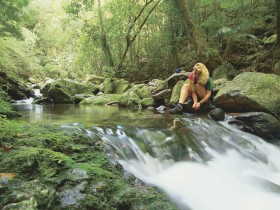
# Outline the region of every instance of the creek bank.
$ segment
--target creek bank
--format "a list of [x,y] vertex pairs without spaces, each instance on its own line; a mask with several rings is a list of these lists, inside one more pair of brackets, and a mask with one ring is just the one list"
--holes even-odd
[[[150,107],[156,108],[161,106],[170,107],[175,105],[179,99],[180,92],[181,88],[188,76],[189,73],[175,73],[165,80],[154,79],[147,83],[139,84],[134,84],[122,79],[116,79],[99,77],[92,75],[88,77],[88,80],[81,82],[64,79],[54,80],[48,79],[43,83],[37,85],[41,90],[43,96],[34,100],[34,103],[77,103],[85,105],[116,105],[128,107],[132,109],[140,109]],[[280,78],[278,75],[255,72],[245,72],[237,74],[233,66],[229,63],[225,62],[213,70],[214,99],[213,104],[218,108],[229,114],[234,113],[261,112],[269,114],[276,118],[279,122],[280,116]],[[255,132],[255,135],[264,136],[258,132]]]
[[130,209],[178,209],[175,205],[170,203],[169,199],[159,191],[153,188],[139,184],[135,185],[135,178],[131,177],[124,177],[122,169],[118,165],[114,165],[109,162],[100,139],[91,132],[81,127],[70,126],[61,128],[62,127],[51,125],[32,125],[22,122],[7,120],[3,118],[0,122],[1,134],[1,140],[8,146],[13,145],[9,153],[0,148],[0,163],[1,167],[0,176],[0,208],[4,210],[11,209],[49,209],[53,210],[58,209],[113,209],[117,210]]

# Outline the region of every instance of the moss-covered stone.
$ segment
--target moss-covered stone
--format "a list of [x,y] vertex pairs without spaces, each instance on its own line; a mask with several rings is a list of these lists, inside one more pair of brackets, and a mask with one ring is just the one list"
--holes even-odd
[[170,105],[176,105],[174,104],[178,103],[180,95],[180,92],[182,87],[185,82],[186,81],[180,80],[174,87],[172,91],[172,94],[170,100]]
[[274,74],[278,75],[279,77],[280,75],[280,61],[278,61],[274,66]]
[[154,102],[153,98],[145,98],[141,100],[141,105],[144,107],[155,106],[155,100]]
[[9,153],[0,149],[0,157],[1,173],[14,173],[16,177],[3,183],[0,179],[0,206],[4,209],[45,209],[49,210],[72,209],[94,209],[98,210],[109,209],[121,210],[125,208],[134,209],[177,209],[175,205],[171,204],[167,197],[153,188],[145,186],[133,186],[133,180],[124,179],[122,171],[110,164],[101,144],[95,144],[101,140],[96,136],[89,137],[85,129],[74,127],[63,128],[53,125],[31,125],[26,123],[6,120],[0,121],[1,137],[2,141],[7,145],[14,145]]
[[123,79],[119,79],[119,80],[114,81],[114,93],[117,94],[121,94],[128,90],[130,87],[130,83],[127,81]]
[[104,95],[95,96],[88,98],[83,99],[80,103],[82,105],[104,105],[111,102],[118,102],[121,96],[118,94],[102,94]]
[[223,64],[219,66],[215,69],[214,68],[212,79],[214,80],[221,79],[225,78],[224,79],[232,80],[235,76],[236,74],[235,70],[231,64],[226,62],[226,63]]
[[114,85],[113,81],[115,81],[111,78],[106,78],[101,86],[101,91],[105,93],[106,94],[112,94],[114,91],[115,86]]
[[276,75],[270,74],[250,72],[246,72],[237,76],[230,82],[226,83],[226,85],[220,89],[215,98],[215,105],[216,105],[224,110],[229,111],[245,112],[248,111],[261,111],[269,113],[276,114],[280,115],[280,94],[279,96],[280,88],[280,77]]
[[138,84],[136,85],[135,85],[127,91],[121,95],[119,102],[120,105],[122,106],[126,106],[131,108],[133,107],[135,108],[143,106],[150,106],[154,105],[154,102],[152,98],[151,88],[148,86],[144,84]]

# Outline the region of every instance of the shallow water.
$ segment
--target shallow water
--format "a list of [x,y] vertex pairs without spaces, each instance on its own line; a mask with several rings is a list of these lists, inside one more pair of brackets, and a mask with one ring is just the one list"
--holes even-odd
[[258,137],[238,130],[224,122],[220,123],[212,120],[206,116],[186,115],[178,116],[187,129],[179,131],[171,131],[170,129],[176,116],[148,110],[134,112],[116,107],[102,106],[56,105],[46,105],[16,104],[13,108],[23,114],[23,119],[33,123],[51,123],[84,126],[91,132],[98,135],[105,142],[107,155],[112,162],[118,161],[125,169],[147,184],[157,187],[169,195],[173,202],[177,204],[180,209],[207,210],[265,210],[278,210],[280,205],[280,147],[270,144]]

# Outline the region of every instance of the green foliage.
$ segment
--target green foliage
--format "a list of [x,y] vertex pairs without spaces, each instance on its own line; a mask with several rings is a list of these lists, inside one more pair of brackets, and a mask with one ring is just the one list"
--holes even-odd
[[80,12],[89,10],[94,2],[94,0],[71,0],[69,4],[65,6],[65,8],[66,12],[76,17],[79,17],[79,14]]
[[30,75],[34,74],[39,75],[41,69],[39,65],[38,60],[32,55],[30,47],[28,43],[23,41],[19,41],[13,38],[0,38],[0,71],[4,72],[18,79],[18,80],[27,79]]
[[21,35],[20,28],[21,12],[21,8],[25,6],[26,6],[29,1],[30,0],[16,0],[10,1],[4,0],[0,0],[0,15],[1,13],[0,20],[0,36],[13,36],[20,37]]
[[[9,98],[6,93],[2,90],[2,87],[0,87],[0,115],[10,112],[11,112],[11,107],[9,101],[8,103]],[[0,117],[1,119],[1,115]]]

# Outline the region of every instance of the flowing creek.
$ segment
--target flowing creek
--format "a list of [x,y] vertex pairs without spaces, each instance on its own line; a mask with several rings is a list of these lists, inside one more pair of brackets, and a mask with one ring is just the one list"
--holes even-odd
[[278,210],[280,205],[280,147],[267,143],[263,139],[236,129],[225,122],[217,122],[210,119],[206,116],[189,115],[185,114],[179,117],[187,129],[178,131],[171,131],[170,129],[176,116],[147,110],[134,112],[116,107],[100,106],[52,105],[13,104],[14,109],[23,115],[23,119],[33,123],[68,125],[85,127],[90,134],[99,136],[104,141],[107,154],[112,163],[119,162],[125,170],[149,185],[155,186],[168,194],[172,201],[177,204],[180,209],[205,210]]

